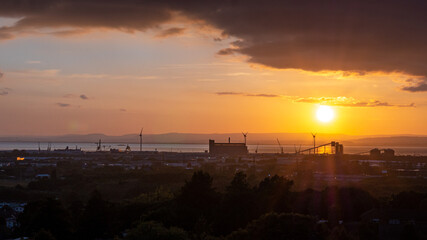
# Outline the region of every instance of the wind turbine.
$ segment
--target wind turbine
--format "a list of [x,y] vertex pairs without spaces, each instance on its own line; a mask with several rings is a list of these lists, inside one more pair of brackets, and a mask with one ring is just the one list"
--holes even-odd
[[246,140],[248,132],[244,133],[243,131],[242,133],[244,137],[244,142],[246,146]]
[[313,143],[314,144],[313,147],[314,145],[313,149],[315,155],[316,153],[316,147],[315,140],[317,133],[311,133],[313,137]]
[[142,152],[142,135],[143,129],[142,127],[139,135],[140,141],[140,152]]

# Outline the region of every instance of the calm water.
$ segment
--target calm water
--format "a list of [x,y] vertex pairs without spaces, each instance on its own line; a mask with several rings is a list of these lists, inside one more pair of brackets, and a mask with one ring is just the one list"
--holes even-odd
[[[208,144],[143,144],[143,151],[153,151],[155,150],[160,151],[189,152],[203,152],[208,150]],[[39,145],[37,142],[0,142],[0,150],[11,150],[15,149],[24,150],[37,150]],[[422,155],[427,156],[427,147],[391,147],[377,146],[377,148],[393,148],[396,152],[397,155]],[[72,148],[80,148],[85,151],[96,151],[96,143],[51,143],[51,149],[63,149],[67,147]],[[249,150],[252,154],[258,147],[258,153],[276,153],[280,152],[278,145],[248,145]],[[344,153],[357,153],[366,152],[373,148],[372,146],[344,146]],[[107,150],[114,148],[123,150],[126,148],[126,144],[114,143],[105,143],[101,146]],[[291,153],[295,152],[295,147],[292,145],[284,145],[284,152]],[[136,151],[139,150],[139,144],[129,144],[132,150]],[[40,143],[40,147],[42,150],[47,148],[48,143]],[[313,147],[311,146],[301,146],[301,150]],[[327,147],[326,151],[329,151]]]

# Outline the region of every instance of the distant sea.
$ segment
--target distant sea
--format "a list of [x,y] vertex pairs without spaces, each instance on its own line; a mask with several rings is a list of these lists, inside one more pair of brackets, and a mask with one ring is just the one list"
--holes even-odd
[[[208,150],[209,148],[207,144],[143,144],[143,151],[155,151],[155,150],[163,152],[203,152]],[[0,150],[12,150],[16,149],[21,150],[38,150],[39,146],[39,142],[0,142]],[[375,146],[380,149],[387,148],[391,148],[395,150],[396,155],[408,155],[427,156],[427,147],[402,147],[380,146]],[[51,144],[51,149],[63,149],[67,147],[75,149],[76,147],[85,151],[95,151],[97,145],[94,143],[81,143],[77,142],[73,143],[65,143],[55,142]],[[249,152],[253,154],[257,148],[259,153],[279,153],[280,149],[278,145],[248,145]],[[344,146],[344,153],[353,154],[358,153],[367,152],[375,147],[371,146]],[[117,143],[102,143],[103,149],[108,150],[111,148],[123,150],[125,149],[127,144]],[[283,145],[284,151],[286,153],[294,153],[296,149],[294,145]],[[133,151],[139,151],[139,146],[138,142],[133,144],[128,144]],[[42,150],[46,150],[48,143],[40,143],[40,147]],[[310,148],[313,146],[301,146],[301,150]],[[299,144],[296,148],[299,149]],[[327,148],[326,151],[330,151]]]

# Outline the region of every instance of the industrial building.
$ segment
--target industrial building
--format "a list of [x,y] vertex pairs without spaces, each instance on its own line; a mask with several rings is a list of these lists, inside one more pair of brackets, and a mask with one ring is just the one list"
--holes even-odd
[[230,137],[228,143],[215,143],[215,140],[209,140],[209,153],[213,155],[243,155],[248,154],[248,149],[246,145],[246,143],[230,143]]
[[374,159],[375,158],[393,158],[395,154],[395,151],[392,149],[380,149],[377,148],[370,150],[370,157]]
[[343,155],[344,153],[344,149],[343,145],[338,142],[333,142],[335,141],[331,142],[331,146],[334,147],[335,147],[335,154],[338,155]]

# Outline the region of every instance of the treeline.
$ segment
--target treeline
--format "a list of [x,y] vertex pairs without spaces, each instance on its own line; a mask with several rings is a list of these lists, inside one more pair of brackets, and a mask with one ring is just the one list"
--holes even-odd
[[[425,208],[427,195],[412,192],[396,195],[387,201],[385,206],[365,191],[355,188],[344,188],[330,187],[320,191],[308,190],[301,192],[291,192],[293,181],[277,175],[266,177],[255,186],[249,185],[246,174],[238,171],[223,193],[218,191],[213,187],[213,179],[207,172],[197,171],[181,188],[179,192],[174,193],[164,188],[159,188],[153,192],[142,194],[136,198],[119,202],[112,202],[104,199],[98,191],[94,191],[87,202],[78,201],[66,202],[50,198],[29,203],[18,219],[20,227],[9,236],[28,236],[37,239],[123,239],[127,240],[140,239],[228,239],[232,240],[255,239],[377,239],[378,233],[373,223],[364,223],[354,232],[347,231],[340,222],[360,221],[361,214],[371,209],[379,207],[414,208]],[[322,223],[318,220],[327,220]]]

